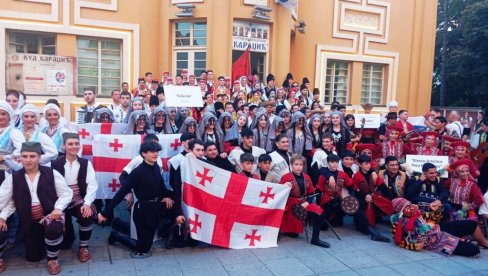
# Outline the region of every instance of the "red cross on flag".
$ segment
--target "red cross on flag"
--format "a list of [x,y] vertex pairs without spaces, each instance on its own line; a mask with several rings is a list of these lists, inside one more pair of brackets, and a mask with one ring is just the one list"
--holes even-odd
[[[99,187],[97,197],[103,199],[108,198],[112,198],[115,193],[119,190],[120,186],[119,177],[125,167],[134,157],[139,156],[139,151],[143,136],[139,135],[106,135],[98,134],[93,137],[93,164],[97,181]],[[184,150],[181,144],[174,148],[175,141],[179,141],[180,134],[173,134],[169,135],[158,135],[159,142],[163,148],[159,155],[161,159],[162,173],[165,182],[169,187],[168,159]]]
[[120,123],[96,123],[78,124],[71,122],[69,124],[69,129],[71,132],[78,133],[80,137],[80,142],[82,146],[82,157],[86,158],[91,160],[93,156],[93,139],[95,135],[100,134],[122,134],[126,128],[128,124]]
[[187,154],[185,163],[182,167],[183,199],[182,208],[190,226],[190,233],[192,238],[221,247],[237,249],[246,248],[261,248],[276,247],[278,234],[285,206],[290,190],[286,185],[276,184],[248,178],[242,175],[229,172],[197,159],[191,154]]

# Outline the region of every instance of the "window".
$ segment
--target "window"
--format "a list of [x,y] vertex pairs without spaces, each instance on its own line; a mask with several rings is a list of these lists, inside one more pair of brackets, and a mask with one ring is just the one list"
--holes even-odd
[[361,103],[369,103],[373,104],[378,105],[382,104],[383,98],[383,79],[384,65],[378,64],[363,64],[362,79],[361,99]]
[[206,22],[176,22],[175,25],[175,46],[206,46],[207,26]]
[[349,90],[348,92],[349,84],[349,62],[336,61],[330,60],[332,61],[327,61],[326,80],[324,100],[325,103],[330,103],[335,100],[342,104],[348,103],[348,98]]
[[8,53],[22,53],[35,54],[56,55],[56,35],[52,34],[24,33],[25,32],[10,32],[8,36]]
[[78,54],[78,94],[82,94],[85,87],[96,87],[98,95],[102,95],[109,96],[112,90],[119,89],[121,82],[122,69],[121,52],[122,44],[120,40],[101,39],[93,38],[77,38]]
[[206,46],[207,26],[206,22],[175,22],[174,45],[174,67],[176,70],[176,75],[179,75],[183,69],[188,69],[189,73],[194,73],[198,80],[201,71],[206,70]]

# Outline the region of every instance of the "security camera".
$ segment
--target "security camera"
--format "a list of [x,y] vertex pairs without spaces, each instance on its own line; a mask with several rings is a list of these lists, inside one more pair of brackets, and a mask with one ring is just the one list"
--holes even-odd
[[272,10],[272,8],[265,6],[257,5],[254,7],[256,11],[257,10],[263,12],[271,12]]

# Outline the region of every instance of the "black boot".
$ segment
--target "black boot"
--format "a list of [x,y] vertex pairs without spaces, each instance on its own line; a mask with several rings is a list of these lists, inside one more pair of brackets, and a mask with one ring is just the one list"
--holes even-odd
[[386,242],[390,242],[390,239],[382,235],[374,228],[370,226],[368,227],[368,231],[371,235],[371,240],[376,241]]
[[126,236],[122,235],[115,231],[112,231],[110,234],[109,238],[108,236],[108,243],[110,244],[119,243],[127,247],[132,250],[135,250],[136,244],[135,240],[132,239],[128,236]]
[[311,244],[322,247],[327,248],[331,247],[330,246],[330,244],[324,241],[320,240],[319,235],[320,235],[320,231],[324,222],[324,218],[318,215],[313,224],[313,230],[312,235]]

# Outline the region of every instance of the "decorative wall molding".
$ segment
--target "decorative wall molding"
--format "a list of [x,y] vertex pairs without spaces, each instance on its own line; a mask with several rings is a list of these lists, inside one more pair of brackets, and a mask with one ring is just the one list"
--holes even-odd
[[333,59],[376,63],[388,65],[388,82],[384,90],[386,94],[386,102],[396,99],[396,93],[398,74],[399,52],[393,52],[376,50],[369,44],[374,43],[388,44],[389,38],[389,33],[391,9],[391,4],[380,0],[334,0],[333,23],[333,28],[332,37],[335,38],[350,41],[351,45],[349,47],[330,45],[317,45],[316,60],[317,67],[315,79],[319,80],[319,84],[321,88],[325,87],[326,68],[328,59]]
[[[135,83],[139,69],[140,29],[139,24],[129,24],[110,21],[95,20],[81,17],[81,9],[91,9],[104,10],[108,12],[116,12],[118,9],[118,0],[111,0],[110,3],[99,3],[90,1],[74,0],[73,11],[73,22],[71,22],[70,13],[71,9],[70,0],[15,0],[19,1],[48,4],[52,5],[50,14],[28,13],[13,11],[9,11],[0,9],[0,76],[6,76],[5,60],[6,46],[6,29],[20,30],[38,32],[46,32],[84,36],[119,39],[123,40],[122,73],[123,80],[130,83]],[[59,16],[59,2],[62,1],[63,5],[62,17]],[[5,87],[5,77],[0,78],[0,87]],[[23,17],[18,15],[23,13]],[[35,23],[32,21],[42,21]]]
[[34,20],[52,22],[58,22],[59,0],[15,0],[17,1],[37,3],[44,4],[49,4],[51,9],[49,14],[35,13],[24,12],[11,10],[6,10],[0,9],[0,17],[4,17],[8,18],[17,19]]

